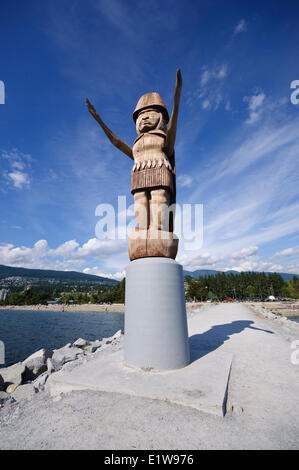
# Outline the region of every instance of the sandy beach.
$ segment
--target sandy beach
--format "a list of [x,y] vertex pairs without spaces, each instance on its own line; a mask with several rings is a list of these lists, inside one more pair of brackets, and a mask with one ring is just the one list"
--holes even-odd
[[[15,306],[11,305],[7,306],[0,306],[0,310],[28,310],[59,311],[82,312],[99,312],[120,313],[124,313],[124,304],[60,304],[55,304],[43,305],[31,305]],[[205,304],[201,303],[186,303],[187,312],[188,311],[200,308]]]

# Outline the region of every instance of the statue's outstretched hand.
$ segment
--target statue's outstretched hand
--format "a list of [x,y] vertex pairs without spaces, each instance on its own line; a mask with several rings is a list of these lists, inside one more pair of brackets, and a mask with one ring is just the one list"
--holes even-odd
[[89,112],[94,116],[98,115],[97,114],[97,113],[94,107],[89,101],[86,97],[86,102]]
[[167,152],[170,156],[174,154],[174,148],[176,136],[177,124],[178,115],[180,99],[182,84],[182,77],[180,69],[177,69],[176,74],[176,80],[174,96],[174,103],[171,115],[168,126],[166,141],[166,146]]
[[176,89],[177,87],[181,88],[182,86],[182,77],[180,69],[177,69],[176,76]]
[[91,103],[90,103],[88,99],[86,97],[86,101],[87,107],[90,113],[100,125],[108,138],[111,142],[111,143],[128,156],[132,159],[134,159],[133,157],[132,148],[128,145],[125,143],[114,134],[102,120]]

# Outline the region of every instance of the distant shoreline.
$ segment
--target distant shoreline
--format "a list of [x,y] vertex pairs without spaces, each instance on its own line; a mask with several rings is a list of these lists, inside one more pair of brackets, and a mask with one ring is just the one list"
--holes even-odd
[[[72,312],[111,313],[124,313],[125,309],[124,304],[117,303],[113,304],[70,304],[28,305],[18,306],[14,305],[0,306],[0,310],[12,310],[10,311],[18,310],[39,311],[37,310],[53,312]],[[262,307],[263,313],[269,313],[274,314],[280,317],[295,318],[299,318],[299,302],[295,301],[291,306],[282,302],[276,303],[248,303],[252,307]],[[206,306],[211,306],[211,303],[201,302],[186,302],[186,309],[188,313]]]
[[[56,304],[44,305],[41,304],[37,305],[30,305],[16,306],[14,305],[0,306],[0,310],[41,310],[45,311],[78,312],[86,311],[89,312],[93,312],[124,313],[124,304]],[[192,310],[196,308],[200,308],[204,303],[187,303],[186,306],[187,310]]]

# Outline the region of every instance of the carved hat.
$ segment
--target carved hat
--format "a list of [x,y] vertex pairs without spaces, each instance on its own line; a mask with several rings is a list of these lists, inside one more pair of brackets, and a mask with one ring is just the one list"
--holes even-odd
[[156,92],[151,92],[144,95],[142,95],[137,104],[135,109],[133,113],[133,118],[135,122],[136,122],[139,112],[147,108],[156,108],[162,112],[166,121],[167,124],[169,120],[168,110],[167,112],[167,110],[163,100],[162,99],[160,95]]

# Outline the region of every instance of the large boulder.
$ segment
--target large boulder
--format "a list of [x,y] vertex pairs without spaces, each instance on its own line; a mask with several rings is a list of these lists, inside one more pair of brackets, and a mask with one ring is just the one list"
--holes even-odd
[[29,383],[29,384],[20,385],[15,391],[11,393],[11,396],[17,401],[19,401],[25,399],[30,398],[35,394],[35,390],[32,384]]
[[48,358],[47,361],[47,372],[50,374],[55,371],[55,369],[53,364],[50,358]]
[[25,377],[26,369],[26,367],[20,362],[17,363],[7,368],[1,368],[1,376],[2,376],[5,383],[5,388],[6,388],[11,384],[13,384],[20,385]]
[[118,330],[114,335],[108,338],[103,338],[102,341],[103,344],[109,344],[113,343],[114,344],[119,341],[120,337],[121,339],[122,334],[121,330]]
[[81,348],[75,347],[64,347],[53,351],[53,355],[51,359],[53,365],[55,369],[55,370],[59,370],[65,363],[76,360],[79,356],[84,354],[84,352]]
[[37,378],[41,374],[47,370],[47,359],[52,357],[53,353],[53,350],[40,349],[23,361],[23,364],[26,368],[26,380],[33,380]]
[[96,350],[102,346],[102,342],[99,340],[94,340],[96,341],[91,341],[89,345],[86,347],[84,349],[85,354],[91,354],[95,352]]
[[78,338],[73,344],[74,347],[84,348],[84,349],[91,344],[90,343],[90,342],[84,339],[80,338]]
[[39,392],[43,390],[44,390],[46,382],[48,379],[50,374],[47,372],[46,372],[42,374],[32,383],[34,390],[35,393]]

